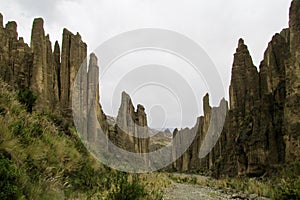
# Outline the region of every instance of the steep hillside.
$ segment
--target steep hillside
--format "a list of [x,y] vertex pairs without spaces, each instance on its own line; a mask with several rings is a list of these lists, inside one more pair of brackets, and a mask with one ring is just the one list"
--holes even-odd
[[[153,186],[151,182],[151,176],[145,177],[126,174],[112,170],[100,165],[87,151],[76,135],[75,128],[60,117],[45,113],[39,112],[28,113],[26,110],[27,105],[23,105],[19,102],[24,96],[19,92],[14,91],[14,89],[6,83],[0,80],[0,175],[1,179],[0,184],[0,199],[85,199],[91,197],[96,198],[105,197],[109,199],[117,199],[121,196],[125,198],[138,199],[142,196],[151,199],[155,198],[161,194]],[[157,186],[161,187],[164,181],[158,182]],[[26,97],[28,97],[33,94],[29,92]],[[138,182],[143,182],[140,186]]]

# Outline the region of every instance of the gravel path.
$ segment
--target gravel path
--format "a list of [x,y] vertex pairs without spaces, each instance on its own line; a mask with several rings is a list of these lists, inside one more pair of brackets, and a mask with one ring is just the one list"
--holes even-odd
[[172,185],[165,190],[165,194],[163,198],[165,200],[216,200],[224,200],[229,199],[232,197],[229,195],[227,195],[219,191],[214,190],[208,187],[205,187],[197,185],[187,184],[177,183],[173,183]]
[[[234,193],[230,191],[225,193],[226,189],[223,190],[209,187],[204,185],[195,184],[187,183],[179,183],[173,180],[172,179],[172,184],[164,190],[164,193],[163,200],[226,200],[230,199],[245,200],[269,200],[266,198],[262,197],[258,197],[258,196],[253,194],[251,195],[246,195],[241,192],[239,193]],[[173,177],[178,178],[196,178],[198,182],[199,180],[204,182],[208,180],[208,178],[203,176],[198,175],[176,174],[178,173],[174,174],[173,173]]]

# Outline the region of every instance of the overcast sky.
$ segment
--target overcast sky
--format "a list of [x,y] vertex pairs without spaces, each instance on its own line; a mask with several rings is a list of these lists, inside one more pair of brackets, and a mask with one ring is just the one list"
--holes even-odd
[[[118,34],[140,28],[158,28],[172,30],[187,36],[196,42],[203,48],[214,63],[222,79],[226,93],[224,98],[228,99],[228,89],[234,52],[239,38],[244,38],[256,66],[260,63],[268,43],[276,32],[280,32],[284,28],[288,27],[288,13],[291,0],[155,0],[43,0],[0,0],[0,11],[4,17],[4,23],[11,20],[17,21],[19,36],[25,37],[25,42],[30,43],[30,35],[33,18],[38,17],[43,17],[45,21],[45,31],[50,34],[52,42],[57,40],[61,43],[61,36],[63,28],[67,28],[74,33],[79,32],[88,46],[90,52],[97,48],[101,43]],[[140,52],[135,55],[131,55],[115,64],[114,76],[109,75],[103,78],[107,83],[101,83],[101,100],[105,113],[112,115],[116,115],[119,105],[120,95],[116,94],[121,90],[125,90],[131,95],[135,105],[139,103],[145,105],[151,127],[179,127],[192,126],[195,122],[197,116],[202,113],[202,98],[206,92],[214,93],[206,89],[202,80],[191,83],[196,96],[195,101],[199,103],[200,110],[188,107],[191,96],[186,94],[187,98],[176,100],[175,96],[156,86],[146,86],[137,91],[137,85],[133,86],[131,80],[141,72],[136,72],[121,81],[119,75],[125,76],[131,65],[152,64],[133,61],[146,55]],[[167,55],[148,52],[152,56],[153,64],[162,64],[169,67],[179,68],[186,65],[176,58],[170,59]],[[122,82],[122,86],[115,84],[117,89],[112,92],[111,83]],[[182,115],[182,108],[192,113],[187,117]],[[219,99],[213,99],[211,103],[217,106]],[[97,55],[100,61],[101,68],[101,55]],[[122,72],[118,73],[120,67]],[[168,76],[168,73],[163,76]]]

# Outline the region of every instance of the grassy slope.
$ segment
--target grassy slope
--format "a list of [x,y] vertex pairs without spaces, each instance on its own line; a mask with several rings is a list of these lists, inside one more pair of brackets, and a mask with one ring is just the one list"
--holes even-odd
[[[136,199],[146,195],[148,199],[155,199],[161,196],[160,192],[153,187],[153,183],[143,176],[131,175],[114,171],[103,166],[98,163],[91,157],[75,134],[75,129],[65,123],[58,117],[52,116],[42,113],[34,112],[31,114],[26,112],[26,108],[18,102],[16,92],[9,86],[0,79],[0,199],[79,199],[84,199],[89,198],[96,199],[106,197],[110,197],[110,199],[118,198],[119,192],[124,198]],[[157,186],[158,188],[165,184],[164,182]],[[143,185],[136,183],[142,181]],[[153,174],[149,176],[158,176]]]

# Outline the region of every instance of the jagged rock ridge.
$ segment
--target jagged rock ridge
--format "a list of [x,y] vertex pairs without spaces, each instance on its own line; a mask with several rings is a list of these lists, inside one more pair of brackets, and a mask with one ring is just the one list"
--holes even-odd
[[[274,35],[265,52],[264,58],[259,67],[260,71],[254,66],[249,52],[247,47],[242,39],[239,40],[234,59],[232,70],[232,76],[229,90],[230,102],[230,108],[227,115],[223,131],[217,144],[207,157],[199,161],[191,158],[196,153],[192,150],[199,148],[199,140],[205,132],[198,131],[195,142],[185,154],[173,164],[175,168],[182,171],[197,169],[211,169],[214,176],[234,176],[238,175],[259,176],[264,174],[271,168],[280,164],[292,162],[300,160],[300,66],[300,1],[294,0],[291,6],[289,28],[284,30],[280,33]],[[207,99],[204,97],[204,116],[199,119],[201,126],[206,127],[210,124],[206,119],[209,118],[209,112],[210,108],[207,104]],[[204,160],[204,164],[200,163]]]
[[[137,111],[135,112],[129,96],[124,93],[120,110],[117,120],[121,123],[113,124],[107,123],[107,118],[103,111],[99,102],[100,98],[98,81],[99,73],[98,60],[94,53],[90,55],[89,65],[87,65],[87,45],[83,42],[79,33],[75,35],[65,28],[63,31],[62,48],[56,40],[53,51],[49,35],[45,35],[43,18],[38,18],[34,19],[32,27],[31,42],[30,47],[25,43],[22,37],[18,37],[16,22],[9,22],[3,28],[3,17],[0,13],[0,77],[17,89],[27,88],[31,90],[38,96],[37,103],[34,109],[43,110],[47,112],[53,112],[71,120],[72,118],[72,96],[75,95],[82,101],[76,101],[73,106],[80,109],[82,117],[78,130],[83,133],[88,133],[81,139],[92,143],[97,141],[97,124],[98,122],[108,138],[120,147],[133,152],[145,153],[149,151],[149,138],[139,139],[137,133],[147,136],[147,120],[143,105],[137,105]],[[79,87],[79,94],[74,94],[73,89],[79,69],[80,71],[76,87]],[[132,124],[125,124],[130,121],[132,119]],[[95,115],[96,119],[91,117]]]
[[42,18],[36,18],[33,22],[30,47],[24,42],[22,37],[18,37],[16,22],[8,22],[5,27],[2,26],[3,18],[1,14],[0,41],[0,50],[1,54],[0,61],[0,73],[2,78],[18,89],[23,88],[29,88],[39,96],[36,109],[40,109],[41,108],[52,112],[55,111],[68,111],[64,114],[70,113],[71,105],[71,98],[72,88],[77,71],[86,58],[87,54],[87,46],[81,39],[80,34],[74,35],[66,29],[63,30],[62,52],[56,40],[54,50],[52,52],[52,46],[49,35],[45,35],[44,26],[44,22]]
[[[259,68],[259,73],[253,63],[247,47],[241,38],[238,43],[232,68],[232,77],[229,90],[230,102],[229,110],[224,99],[220,102],[220,108],[212,108],[209,104],[209,95],[204,96],[203,102],[204,116],[198,118],[195,127],[191,129],[175,130],[173,136],[178,136],[174,142],[173,155],[176,159],[182,145],[192,142],[191,146],[183,154],[173,165],[176,170],[183,171],[206,169],[211,169],[214,176],[260,176],[276,165],[300,160],[300,58],[300,0],[294,0],[291,5],[289,28],[274,36],[269,44]],[[58,42],[55,43],[53,52],[49,36],[44,34],[44,21],[40,18],[34,20],[30,47],[24,42],[22,37],[18,37],[16,22],[8,22],[4,28],[3,23],[3,17],[0,13],[0,76],[17,89],[24,88],[29,88],[39,95],[36,109],[42,109],[57,112],[67,117],[71,117],[73,86],[78,69],[83,70],[79,80],[80,93],[76,94],[82,99],[87,99],[76,105],[82,112],[83,120],[90,123],[82,123],[78,130],[88,133],[84,140],[94,143],[98,135],[95,118],[89,120],[89,116],[96,116],[101,127],[107,137],[118,146],[132,152],[145,153],[150,151],[149,131],[144,107],[140,105],[135,109],[130,98],[126,93],[122,94],[121,106],[115,124],[109,124],[99,102],[99,86],[96,82],[99,72],[96,56],[91,53],[89,67],[86,60],[87,48],[79,34],[74,35],[65,28],[63,32],[63,38],[61,52]],[[206,144],[205,138],[209,137],[214,138],[210,132],[211,118],[216,115],[217,110],[222,108],[221,105],[226,105],[227,114],[221,136],[214,147],[206,157],[200,159],[201,150]],[[187,136],[195,133],[195,139],[191,142]],[[218,119],[215,125],[220,126]]]

